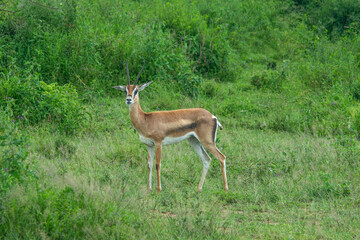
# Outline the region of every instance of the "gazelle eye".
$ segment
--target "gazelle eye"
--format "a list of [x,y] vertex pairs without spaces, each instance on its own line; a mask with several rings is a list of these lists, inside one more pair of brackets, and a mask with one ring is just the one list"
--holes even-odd
[[135,97],[138,92],[138,90],[136,88],[133,93],[133,94]]

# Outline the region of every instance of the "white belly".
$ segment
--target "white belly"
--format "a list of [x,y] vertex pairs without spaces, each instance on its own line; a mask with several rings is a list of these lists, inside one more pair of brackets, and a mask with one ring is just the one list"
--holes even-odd
[[140,141],[146,145],[149,146],[154,146],[155,144],[153,139],[149,138],[147,138],[141,135],[141,134],[139,135],[140,137]]
[[[162,145],[168,145],[178,143],[187,139],[193,136],[197,138],[196,134],[194,132],[190,132],[185,135],[178,137],[165,137],[162,142]],[[153,146],[155,145],[155,141],[153,139],[144,137],[145,136],[140,135],[140,141],[146,145],[149,146]]]
[[193,132],[190,132],[185,135],[178,137],[165,137],[165,138],[162,142],[163,145],[168,145],[178,143],[187,139],[193,136],[197,137],[195,136],[197,135]]

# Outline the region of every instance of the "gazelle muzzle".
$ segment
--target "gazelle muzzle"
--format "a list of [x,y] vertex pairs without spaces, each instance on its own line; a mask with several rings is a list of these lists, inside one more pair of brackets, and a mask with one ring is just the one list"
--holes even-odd
[[125,103],[128,105],[132,104],[134,102],[132,96],[131,95],[127,95]]

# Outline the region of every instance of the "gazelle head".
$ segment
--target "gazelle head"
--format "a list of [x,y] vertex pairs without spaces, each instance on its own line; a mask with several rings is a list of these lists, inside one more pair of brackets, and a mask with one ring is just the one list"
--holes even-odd
[[112,88],[118,89],[124,92],[126,92],[126,98],[125,103],[130,106],[134,103],[138,101],[138,93],[144,89],[152,83],[152,81],[141,85],[137,86],[137,83],[144,68],[145,64],[145,62],[137,77],[133,85],[130,85],[130,80],[128,66],[128,62],[126,63],[127,79],[128,83],[127,86],[118,85],[120,86],[115,86]]

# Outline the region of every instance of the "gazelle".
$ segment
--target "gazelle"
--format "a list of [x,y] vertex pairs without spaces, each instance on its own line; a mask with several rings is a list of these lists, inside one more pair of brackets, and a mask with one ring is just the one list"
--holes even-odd
[[139,102],[139,92],[143,90],[152,83],[152,81],[141,85],[136,85],[144,68],[145,62],[133,85],[130,85],[130,80],[128,66],[126,62],[127,78],[127,86],[114,86],[113,88],[126,92],[126,98],[125,102],[129,107],[131,122],[140,135],[140,141],[147,146],[148,154],[148,181],[147,192],[150,192],[152,186],[151,181],[154,157],[156,159],[157,181],[157,186],[158,192],[161,191],[160,171],[161,165],[161,156],[162,146],[177,143],[187,139],[190,144],[203,161],[203,172],[197,190],[199,193],[201,191],[211,160],[205,149],[209,151],[219,160],[221,167],[224,186],[224,190],[227,191],[228,187],[226,173],[226,158],[217,148],[215,144],[217,128],[222,126],[214,115],[202,108],[184,109],[169,111],[160,111],[147,113],[143,112]]

